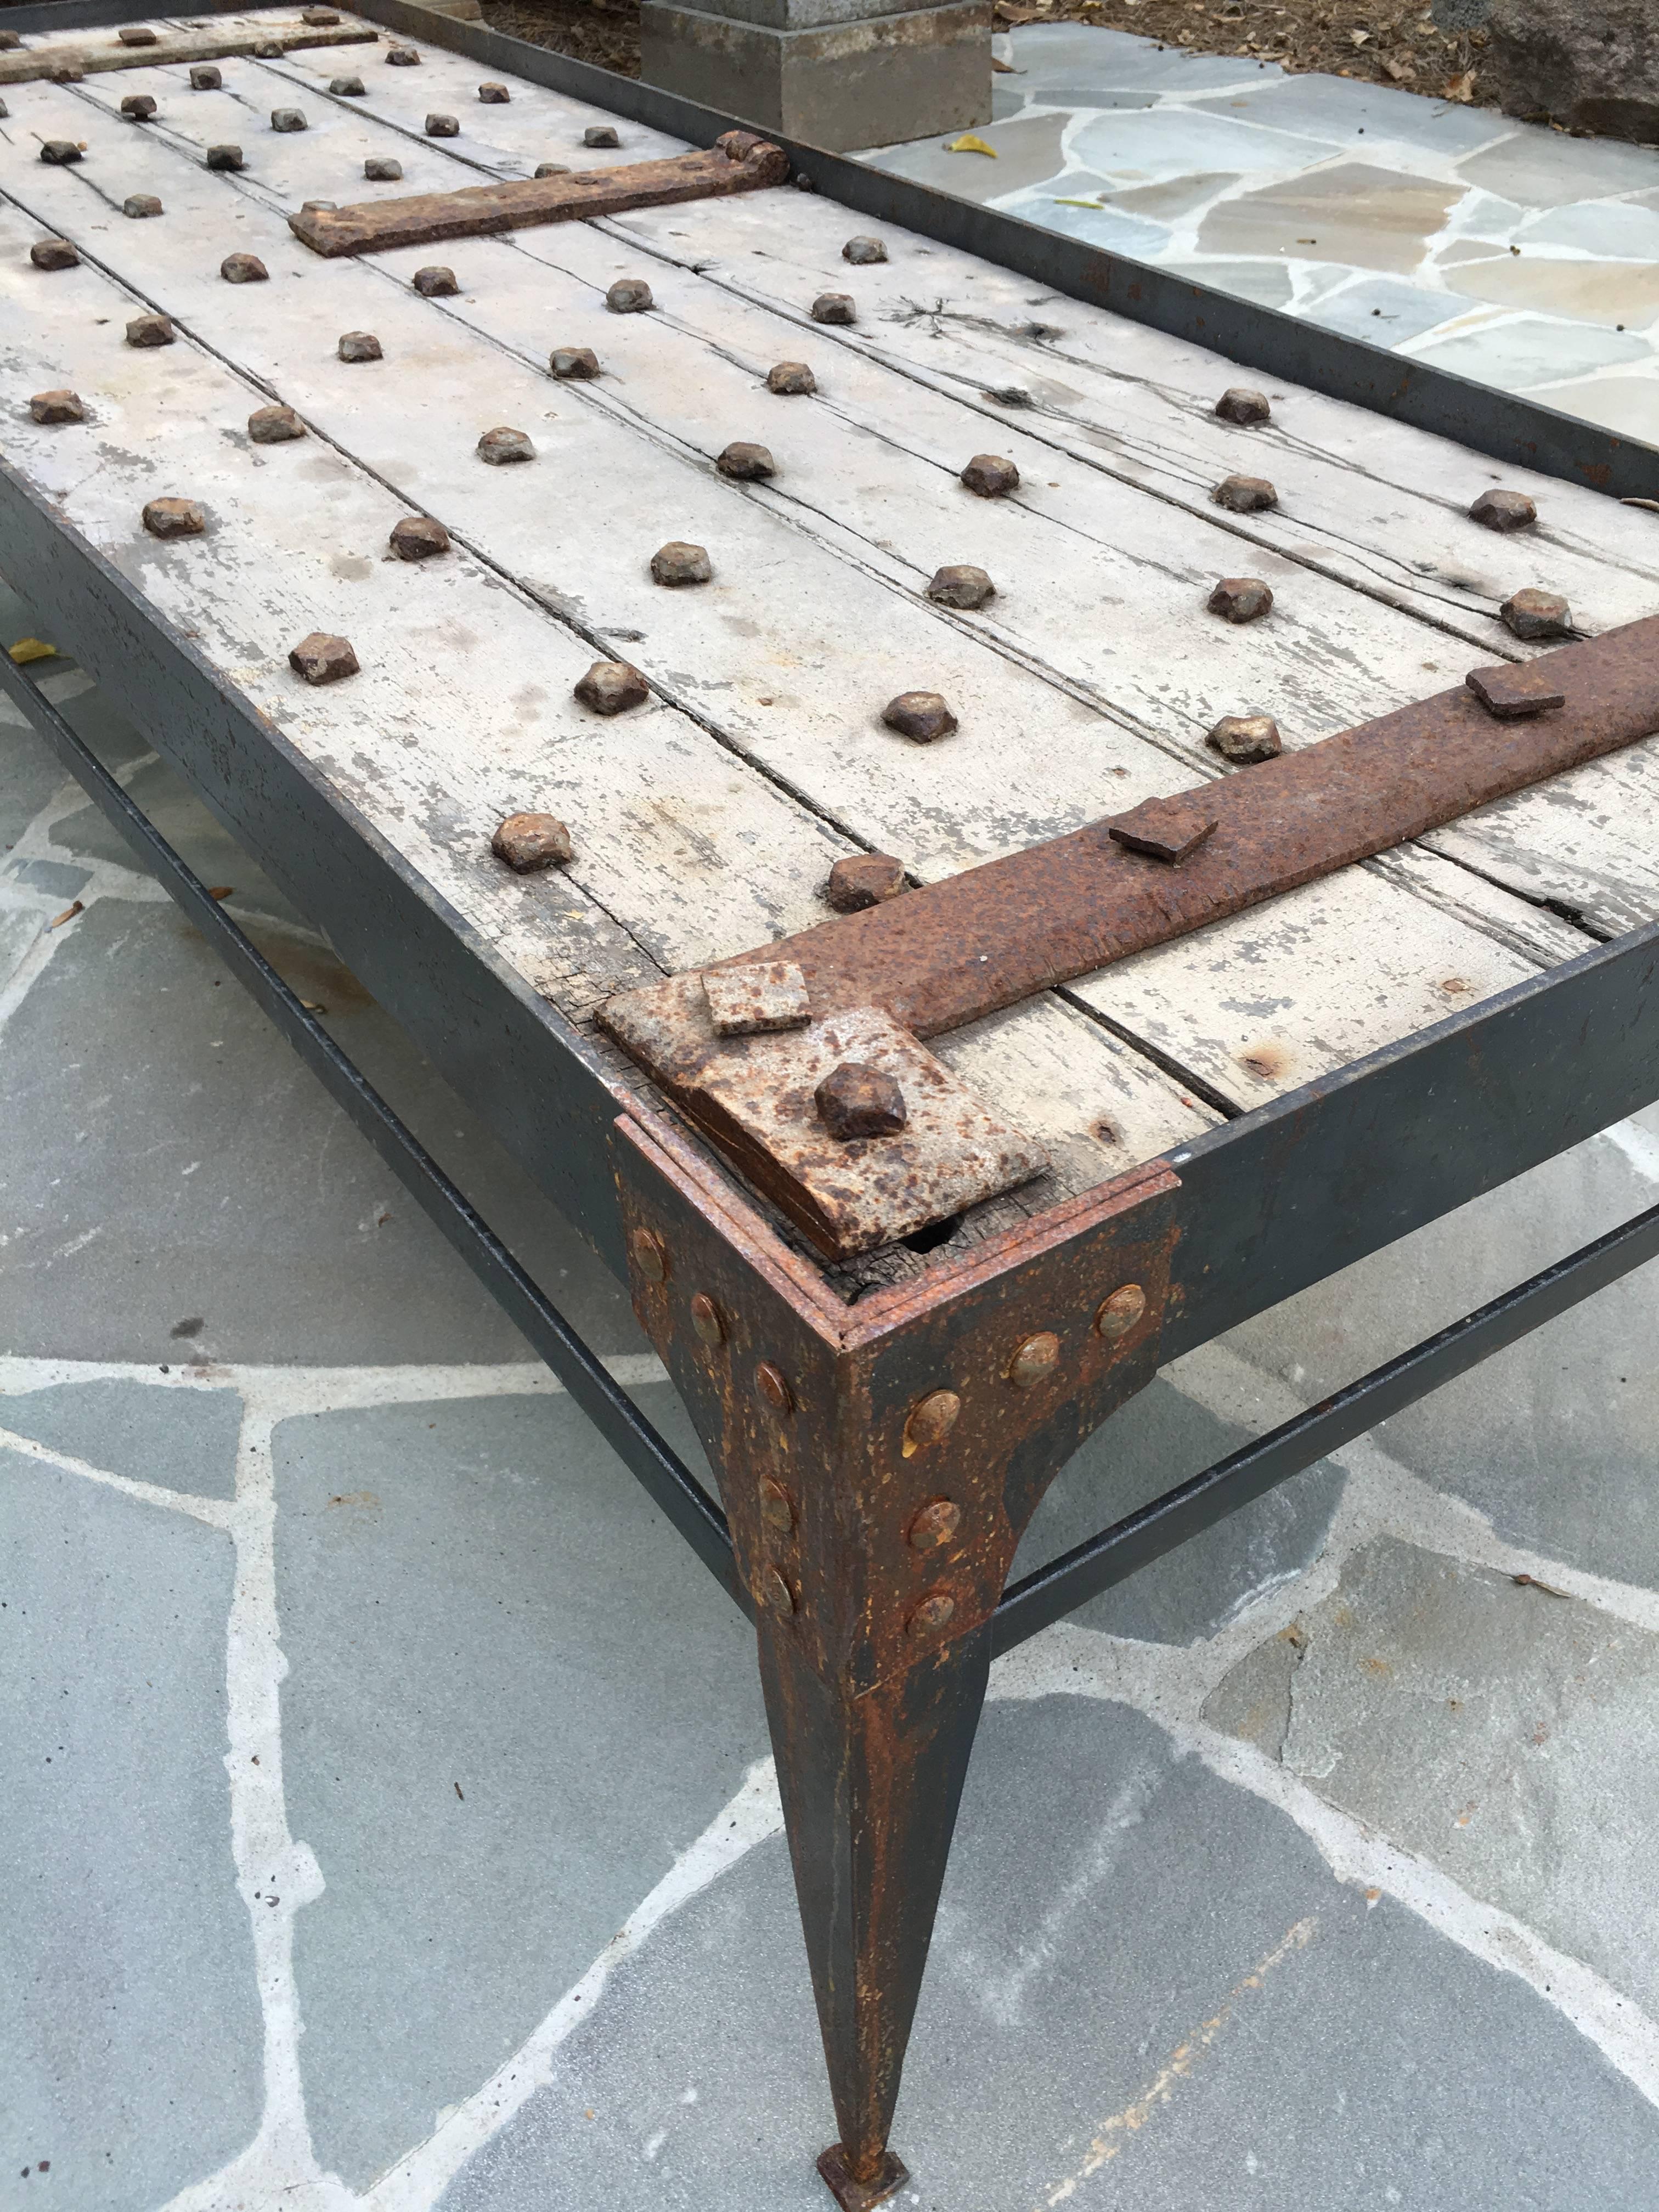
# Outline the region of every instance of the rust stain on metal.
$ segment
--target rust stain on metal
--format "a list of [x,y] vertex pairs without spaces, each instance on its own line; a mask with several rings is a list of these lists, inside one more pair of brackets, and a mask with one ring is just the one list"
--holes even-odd
[[[1498,726],[1465,684],[1237,775],[1204,784],[1194,795],[1217,819],[1216,833],[1176,868],[1124,849],[1105,820],[769,945],[763,957],[798,962],[820,1021],[844,1008],[878,1006],[918,1038],[936,1036],[1429,832],[1476,808],[1659,732],[1659,617],[1540,655],[1527,665],[1565,696],[1563,708]],[[652,1073],[683,1066],[690,1043],[673,979],[611,1001],[605,1024]]]
[[1171,865],[1183,861],[1214,833],[1218,817],[1200,794],[1149,800],[1109,823],[1109,834],[1116,843],[1133,852],[1143,854]]
[[1494,719],[1505,721],[1524,719],[1565,705],[1565,696],[1547,665],[1535,662],[1518,665],[1505,663],[1469,672],[1465,679],[1468,689]]
[[726,132],[709,150],[641,163],[482,185],[289,216],[289,227],[301,240],[319,254],[331,258],[490,234],[538,224],[621,214],[641,209],[740,192],[781,184],[787,179],[789,164],[782,150],[750,132]]
[[810,1021],[811,1007],[805,980],[798,965],[788,962],[759,962],[709,972],[703,979],[703,995],[715,1034],[721,1037],[743,1037],[797,1029]]

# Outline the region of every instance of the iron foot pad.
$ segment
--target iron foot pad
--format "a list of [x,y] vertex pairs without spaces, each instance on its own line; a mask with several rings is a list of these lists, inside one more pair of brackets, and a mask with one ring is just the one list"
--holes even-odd
[[842,2144],[836,2142],[821,2154],[816,2163],[820,2174],[842,2212],[872,2212],[872,2209],[885,2202],[909,2177],[908,2168],[891,2149],[886,2151],[878,2177],[865,2183],[854,2178],[848,2165]]

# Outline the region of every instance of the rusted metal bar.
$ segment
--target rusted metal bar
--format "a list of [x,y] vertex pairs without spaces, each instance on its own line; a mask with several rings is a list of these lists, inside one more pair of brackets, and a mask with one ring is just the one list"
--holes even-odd
[[[1500,705],[1488,708],[1468,683],[1314,744],[978,867],[765,947],[764,958],[794,961],[803,971],[815,1020],[847,1007],[878,1006],[918,1037],[936,1036],[1436,829],[1474,809],[1659,732],[1659,617],[1540,656],[1524,671],[1474,671]],[[673,981],[624,994],[603,1009],[605,1026],[660,1079],[676,1079],[675,1045],[694,1041],[665,1022]],[[1126,828],[1144,848],[1149,815],[1177,808],[1213,818],[1214,827],[1174,863],[1127,845],[1117,834]],[[1516,714],[1528,689],[1565,703]]]
[[0,85],[43,80],[66,70],[82,76],[117,70],[233,58],[275,49],[285,53],[312,48],[379,42],[381,33],[358,24],[307,27],[264,25],[223,33],[204,28],[185,32],[160,29],[151,43],[123,44],[113,31],[100,33],[86,45],[25,48],[0,55]]
[[787,159],[778,148],[750,132],[726,132],[710,149],[645,162],[421,194],[332,209],[311,207],[289,216],[289,228],[303,243],[324,257],[335,258],[490,234],[532,225],[588,218],[781,185],[790,174]]

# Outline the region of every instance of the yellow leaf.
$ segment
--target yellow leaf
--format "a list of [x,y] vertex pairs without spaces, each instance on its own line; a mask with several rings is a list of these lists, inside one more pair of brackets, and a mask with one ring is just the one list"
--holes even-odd
[[946,145],[945,150],[954,152],[968,152],[998,158],[997,150],[981,137],[972,133],[964,133]]
[[21,665],[48,658],[56,657],[56,647],[35,638],[23,638],[9,647],[9,657],[15,664]]
[[1086,209],[1095,211],[1101,211],[1102,204],[1098,201],[1076,198],[1060,198],[1051,201],[1053,204],[1071,206]]

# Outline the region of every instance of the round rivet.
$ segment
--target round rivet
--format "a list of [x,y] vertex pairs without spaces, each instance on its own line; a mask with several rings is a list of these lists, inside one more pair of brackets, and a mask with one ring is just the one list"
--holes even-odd
[[942,1442],[951,1432],[961,1412],[961,1398],[953,1391],[942,1388],[928,1393],[913,1407],[907,1419],[903,1438],[904,1456]]
[[1097,1333],[1107,1341],[1115,1341],[1130,1333],[1138,1324],[1146,1312],[1147,1301],[1145,1291],[1137,1284],[1128,1284],[1117,1289],[1102,1303],[1096,1314],[1094,1324]]
[[769,1480],[763,1483],[760,1493],[760,1508],[763,1519],[769,1528],[784,1532],[791,1531],[794,1524],[794,1510],[788,1494],[780,1484]]
[[769,1570],[763,1579],[762,1591],[764,1601],[769,1609],[781,1615],[792,1615],[795,1609],[794,1595],[785,1578],[776,1570]]
[[726,1334],[724,1317],[717,1303],[706,1293],[699,1292],[693,1297],[690,1307],[690,1315],[695,1334],[706,1345],[715,1347],[724,1342]]
[[668,1280],[670,1268],[667,1250],[661,1239],[649,1229],[641,1228],[635,1231],[630,1241],[634,1258],[641,1273],[650,1282],[660,1284]]
[[1014,1352],[1006,1372],[1009,1382],[1017,1389],[1028,1389],[1048,1377],[1058,1362],[1060,1350],[1059,1338],[1051,1332],[1040,1332],[1022,1341]]
[[944,1547],[953,1540],[960,1526],[962,1510],[953,1500],[939,1498],[929,1502],[921,1508],[911,1522],[908,1540],[912,1547],[921,1552],[928,1552]]
[[793,1399],[788,1382],[780,1370],[769,1362],[761,1362],[757,1368],[754,1380],[757,1394],[766,1406],[781,1419],[787,1416],[793,1411]]
[[923,1598],[911,1616],[908,1626],[912,1634],[925,1635],[936,1633],[945,1628],[954,1616],[957,1602],[949,1591],[934,1590]]

